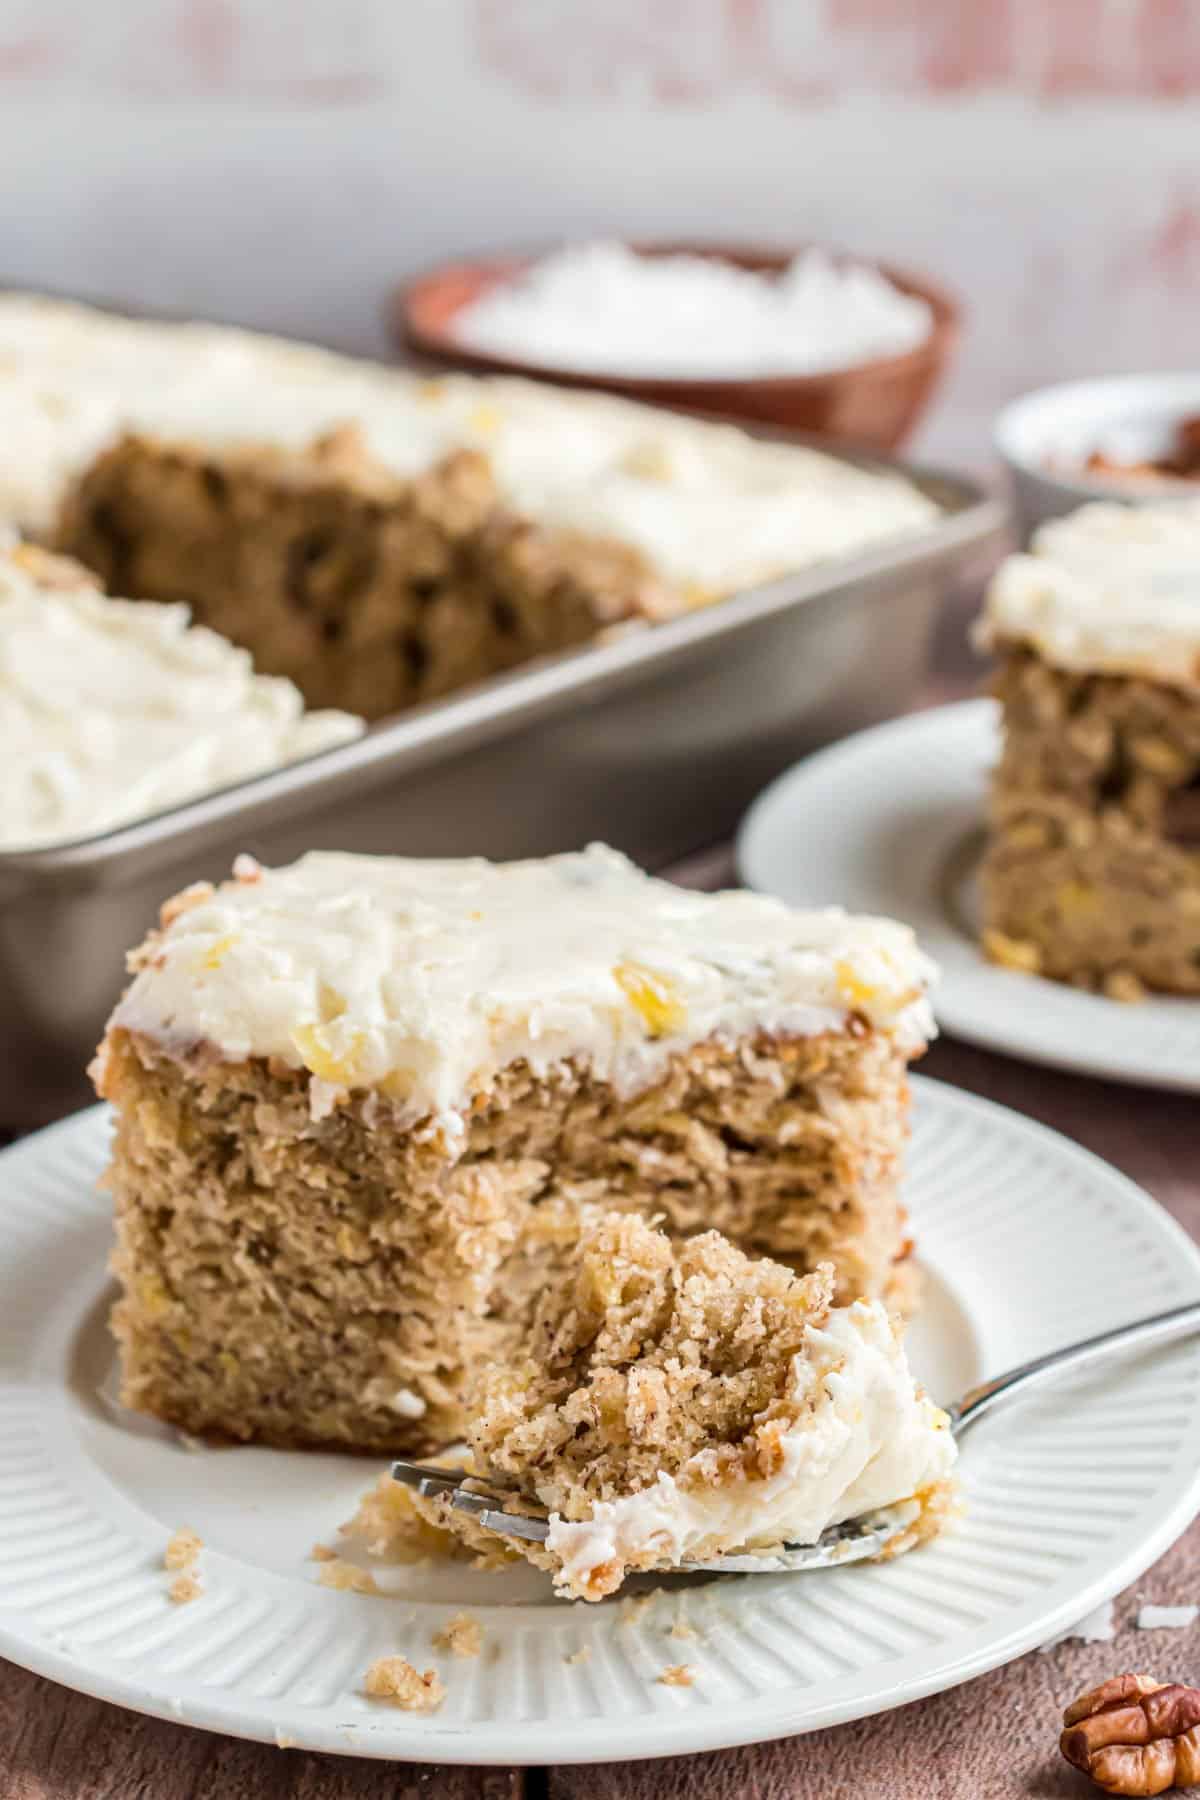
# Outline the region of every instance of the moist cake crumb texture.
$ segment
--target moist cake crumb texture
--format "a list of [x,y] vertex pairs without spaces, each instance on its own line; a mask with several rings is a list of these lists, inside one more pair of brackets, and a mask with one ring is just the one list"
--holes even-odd
[[912,1300],[911,1243],[897,1187],[908,1127],[907,1063],[930,1033],[929,966],[904,927],[836,912],[795,913],[765,896],[690,894],[647,876],[599,845],[586,852],[506,866],[317,854],[275,872],[240,857],[233,882],[195,886],[163,908],[163,924],[133,957],[134,980],[116,1012],[93,1072],[118,1116],[112,1168],[124,1402],[190,1431],[283,1445],[334,1445],[383,1454],[434,1450],[461,1437],[469,1372],[517,1343],[539,1295],[576,1252],[582,1211],[597,1204],[657,1218],[679,1239],[714,1226],[743,1248],[806,1271],[828,1263],[839,1300],[884,1295],[900,1306]]
[[1038,529],[1029,555],[1008,558],[990,588],[979,638],[1001,657],[992,687],[1002,709],[1003,751],[992,782],[988,813],[989,839],[982,870],[984,954],[1005,968],[1051,977],[1134,1004],[1149,991],[1200,994],[1200,605],[1200,501],[1143,508],[1096,504]]
[[[752,1261],[713,1231],[678,1244],[631,1214],[585,1218],[575,1255],[539,1300],[520,1356],[481,1368],[467,1399],[468,1438],[475,1475],[481,1483],[549,1516],[546,1543],[513,1538],[509,1546],[553,1573],[559,1592],[593,1601],[617,1590],[629,1574],[741,1551],[809,1543],[839,1521],[895,1507],[905,1529],[895,1548],[907,1549],[943,1528],[952,1512],[954,1448],[946,1417],[912,1383],[893,1322],[876,1301],[834,1309],[829,1268],[801,1277],[767,1260]],[[418,1497],[417,1506],[474,1543],[480,1528],[438,1500]]]
[[178,1575],[168,1588],[168,1597],[173,1604],[181,1605],[190,1603],[203,1595],[203,1587],[198,1577],[189,1570]]
[[364,1677],[364,1691],[368,1697],[385,1701],[406,1711],[433,1712],[440,1707],[446,1697],[446,1690],[436,1670],[432,1667],[421,1673],[401,1655],[377,1659],[369,1666]]
[[524,523],[502,508],[487,459],[476,450],[453,453],[414,479],[394,476],[370,454],[360,432],[348,426],[297,452],[256,444],[227,450],[137,436],[123,437],[88,469],[65,503],[55,541],[99,574],[109,589],[144,599],[167,593],[184,598],[199,621],[250,652],[261,669],[294,682],[310,705],[341,707],[375,720],[538,658],[585,642],[615,627],[659,622],[684,611],[687,597],[660,580],[638,551],[606,538]]

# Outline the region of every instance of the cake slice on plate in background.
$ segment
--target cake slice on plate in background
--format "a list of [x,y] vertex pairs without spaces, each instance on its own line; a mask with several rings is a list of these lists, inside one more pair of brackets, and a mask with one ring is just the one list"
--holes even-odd
[[993,579],[977,636],[1003,658],[993,686],[1002,706],[1004,749],[991,786],[989,846],[983,867],[984,951],[997,962],[1128,1000],[1148,990],[1200,995],[1200,500],[1143,507],[1096,503],[1038,528],[1029,554],[1009,556]]

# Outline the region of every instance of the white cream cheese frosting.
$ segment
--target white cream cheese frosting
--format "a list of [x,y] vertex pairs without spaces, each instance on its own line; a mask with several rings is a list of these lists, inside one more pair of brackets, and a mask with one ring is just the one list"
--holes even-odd
[[186,607],[109,599],[73,567],[10,544],[0,549],[0,851],[22,850],[87,838],[358,736],[363,722],[337,711],[305,713],[300,693],[289,681],[256,675],[249,655],[207,629],[190,626]]
[[316,853],[275,871],[240,858],[233,881],[199,893],[135,957],[136,976],[113,1016],[113,1025],[149,1035],[181,1054],[208,1044],[230,1060],[271,1056],[309,1072],[313,1111],[321,1114],[347,1089],[379,1090],[413,1120],[430,1117],[453,1138],[474,1095],[486,1092],[500,1069],[523,1059],[539,1077],[572,1058],[624,1092],[638,1092],[680,1051],[712,1036],[738,1040],[756,1031],[803,1036],[842,1028],[855,1016],[915,1051],[934,1031],[927,993],[934,971],[907,928],[890,921],[849,916],[839,910],[795,912],[773,898],[740,892],[701,895],[649,877],[613,850],[595,844],[586,851],[505,865]]
[[879,1301],[858,1301],[830,1313],[821,1327],[809,1326],[804,1351],[793,1359],[788,1396],[801,1411],[781,1437],[778,1468],[767,1478],[707,1479],[713,1452],[699,1451],[675,1478],[663,1472],[652,1487],[596,1505],[590,1518],[577,1523],[551,1516],[547,1544],[562,1563],[556,1579],[567,1591],[586,1591],[594,1572],[612,1563],[644,1565],[648,1553],[657,1567],[678,1564],[702,1549],[708,1555],[782,1544],[811,1545],[827,1527],[907,1501],[946,1478],[957,1454],[947,1416],[916,1387],[896,1328]]
[[755,440],[736,428],[692,421],[602,395],[571,394],[532,382],[450,376],[433,380],[264,335],[214,326],[130,321],[96,310],[20,294],[0,295],[0,395],[9,454],[0,458],[0,512],[39,532],[50,528],[69,482],[122,430],[135,429],[216,446],[257,439],[297,448],[346,421],[357,421],[372,453],[399,475],[413,475],[456,448],[472,447],[489,456],[506,503],[534,521],[613,536],[643,551],[660,575],[683,586],[698,601],[879,542],[923,530],[937,517],[937,506],[908,481],[888,473],[864,470],[809,449]]
[[1097,502],[1041,526],[1034,535],[1030,553],[1011,556],[1002,563],[991,584],[976,639],[987,648],[1005,642],[1027,644],[1050,664],[1072,671],[1133,675],[1200,692],[1200,499],[1139,506]]

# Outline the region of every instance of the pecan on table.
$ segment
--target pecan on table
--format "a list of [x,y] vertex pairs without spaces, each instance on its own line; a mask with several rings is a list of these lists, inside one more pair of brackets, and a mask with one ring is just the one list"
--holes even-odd
[[1122,1674],[1085,1693],[1065,1710],[1060,1746],[1064,1758],[1086,1773],[1103,1791],[1114,1795],[1147,1796],[1200,1783],[1200,1689],[1176,1684],[1163,1684],[1144,1674]]

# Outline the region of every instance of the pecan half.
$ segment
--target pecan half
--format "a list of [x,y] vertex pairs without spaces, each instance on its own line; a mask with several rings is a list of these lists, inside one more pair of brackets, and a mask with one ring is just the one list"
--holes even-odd
[[1116,1795],[1147,1796],[1200,1783],[1200,1689],[1174,1684],[1161,1684],[1144,1674],[1123,1674],[1084,1694],[1065,1710],[1060,1749],[1067,1760],[1087,1774],[1103,1791]]

